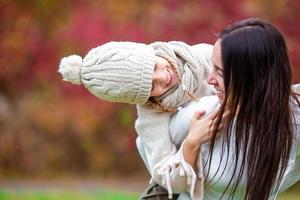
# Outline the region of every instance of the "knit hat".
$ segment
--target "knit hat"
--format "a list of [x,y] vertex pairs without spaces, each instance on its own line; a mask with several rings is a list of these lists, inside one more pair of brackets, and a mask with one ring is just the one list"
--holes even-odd
[[153,47],[141,43],[127,42],[110,42],[92,49],[91,49],[83,59],[79,56],[73,55],[63,58],[60,63],[58,71],[62,74],[64,80],[78,85],[82,84],[93,94],[101,99],[108,101],[135,104],[144,104],[149,99],[151,91],[153,74],[155,63],[155,55]]

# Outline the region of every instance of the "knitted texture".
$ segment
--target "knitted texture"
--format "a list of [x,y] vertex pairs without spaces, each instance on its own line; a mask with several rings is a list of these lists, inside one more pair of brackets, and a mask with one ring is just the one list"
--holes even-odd
[[93,94],[101,99],[113,102],[117,102],[135,104],[144,104],[149,99],[151,90],[153,73],[155,62],[155,57],[154,50],[151,46],[140,43],[128,42],[110,42],[92,49],[88,53],[81,62],[80,56],[73,55],[62,59],[59,67],[59,71],[62,75],[64,80],[68,81],[74,84],[82,84]]
[[160,102],[161,107],[172,108],[176,108],[182,106],[191,100],[190,96],[187,95],[187,91],[188,92],[199,98],[206,95],[211,94],[211,87],[209,87],[206,81],[209,73],[211,69],[211,65],[210,61],[206,59],[193,49],[193,47],[185,43],[176,41],[165,43],[167,42],[157,42],[150,44],[154,49],[156,56],[160,56],[166,58],[170,58],[175,61],[176,65],[176,70],[179,74],[181,80],[181,84],[176,89],[172,89],[163,95],[159,97],[154,98],[155,102]]

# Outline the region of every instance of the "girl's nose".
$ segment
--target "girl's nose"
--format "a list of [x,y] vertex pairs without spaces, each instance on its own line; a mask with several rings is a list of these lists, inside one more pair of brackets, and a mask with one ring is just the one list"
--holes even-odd
[[165,81],[166,77],[166,75],[161,71],[156,71],[155,73],[154,71],[153,77],[153,81],[157,83],[161,83]]

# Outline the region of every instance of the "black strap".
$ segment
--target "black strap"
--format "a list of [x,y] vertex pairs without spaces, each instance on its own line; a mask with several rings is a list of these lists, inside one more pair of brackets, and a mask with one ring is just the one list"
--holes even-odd
[[[144,191],[142,195],[141,195],[139,199],[142,200],[169,200],[168,195],[168,191],[166,189],[159,185],[155,183],[154,184],[150,184]],[[172,200],[176,200],[178,198],[179,194],[174,194],[173,193]]]

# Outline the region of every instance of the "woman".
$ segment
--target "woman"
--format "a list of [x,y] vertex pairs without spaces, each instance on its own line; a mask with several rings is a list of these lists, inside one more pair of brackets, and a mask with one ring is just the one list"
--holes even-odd
[[[208,83],[214,86],[217,91],[217,96],[205,97],[205,103],[201,102],[201,106],[193,105],[187,106],[174,116],[170,125],[171,138],[178,144],[183,143],[179,151],[168,160],[158,164],[154,169],[153,179],[160,184],[166,184],[171,186],[175,192],[187,191],[188,193],[180,195],[179,199],[239,199],[258,200],[274,199],[279,192],[283,191],[295,183],[300,179],[300,132],[299,128],[300,120],[300,109],[296,94],[291,91],[291,70],[284,40],[280,33],[269,23],[256,19],[249,19],[232,24],[224,29],[214,46],[212,61],[214,68],[208,79]],[[186,189],[188,174],[180,174],[177,170],[177,160],[182,158],[195,169],[197,181],[192,181],[192,186]],[[191,116],[196,109],[208,109],[214,112],[203,118],[204,112],[199,112],[194,115],[186,139],[184,133],[187,132]],[[199,184],[205,179],[204,189]],[[205,178],[201,178],[202,172]],[[212,137],[209,143],[206,142]]]

